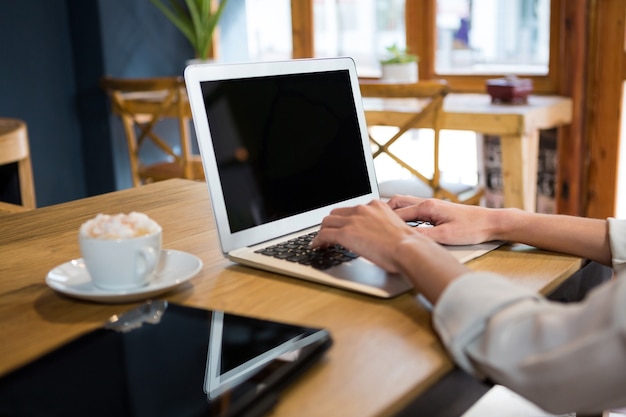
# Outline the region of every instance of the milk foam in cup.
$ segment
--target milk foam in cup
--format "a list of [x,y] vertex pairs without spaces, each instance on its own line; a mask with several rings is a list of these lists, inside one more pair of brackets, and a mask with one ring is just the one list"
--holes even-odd
[[162,236],[162,229],[159,224],[143,213],[133,212],[112,215],[106,214],[99,214],[94,218],[82,224],[79,233],[79,244],[83,260],[94,285],[100,288],[108,290],[121,290],[137,288],[146,285],[155,274],[160,259]]

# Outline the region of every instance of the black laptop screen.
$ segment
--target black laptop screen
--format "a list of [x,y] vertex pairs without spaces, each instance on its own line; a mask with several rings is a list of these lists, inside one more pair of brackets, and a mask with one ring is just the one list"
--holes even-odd
[[236,232],[369,193],[371,189],[363,149],[363,140],[356,113],[348,70],[333,71],[201,82],[201,86],[231,232]]

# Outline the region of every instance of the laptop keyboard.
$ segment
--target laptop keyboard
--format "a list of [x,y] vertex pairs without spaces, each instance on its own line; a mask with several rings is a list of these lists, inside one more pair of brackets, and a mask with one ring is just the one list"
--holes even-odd
[[317,233],[316,231],[308,234],[255,251],[257,253],[305,265],[307,265],[320,270],[324,270],[329,268],[354,259],[359,256],[340,245],[335,245],[324,248],[310,249],[310,243]]

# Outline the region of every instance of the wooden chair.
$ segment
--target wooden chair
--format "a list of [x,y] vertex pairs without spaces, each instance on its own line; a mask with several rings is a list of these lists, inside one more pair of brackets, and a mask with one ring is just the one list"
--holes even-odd
[[[407,84],[366,81],[360,81],[361,93],[364,98],[374,98],[381,99],[369,106],[365,103],[365,113],[368,126],[395,126],[399,129],[386,143],[373,137],[370,129],[370,139],[377,147],[373,154],[374,158],[384,153],[417,178],[411,180],[392,180],[379,184],[382,197],[390,197],[394,194],[410,194],[422,197],[434,197],[467,204],[479,204],[484,191],[481,187],[462,184],[443,183],[440,179],[441,175],[439,164],[440,148],[440,123],[443,111],[444,99],[451,89],[444,80],[433,80]],[[408,163],[400,156],[395,154],[390,148],[405,132],[415,128],[428,128],[434,130],[433,174],[426,174],[419,168]],[[411,105],[407,107],[404,99],[411,101]]]
[[9,118],[0,118],[0,165],[17,164],[17,169],[20,197],[20,204],[16,204],[5,202],[0,202],[0,212],[18,212],[36,208],[35,192],[27,129],[26,124],[21,120]]
[[[133,185],[137,186],[146,183],[174,178],[201,180],[205,179],[200,156],[192,153],[189,125],[191,121],[191,113],[187,98],[183,77],[167,77],[128,79],[104,77],[101,84],[111,97],[113,113],[119,115],[124,126],[128,147]],[[155,126],[165,118],[178,118],[179,140],[172,142],[160,137],[155,131]],[[152,142],[163,154],[164,159],[156,162],[142,162],[140,149],[147,142]],[[176,145],[181,149],[176,151]]]

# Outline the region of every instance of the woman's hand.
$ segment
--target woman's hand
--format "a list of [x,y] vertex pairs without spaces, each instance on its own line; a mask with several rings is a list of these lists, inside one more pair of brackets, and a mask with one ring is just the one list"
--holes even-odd
[[393,252],[396,245],[406,237],[415,234],[414,229],[409,226],[393,212],[389,206],[380,201],[374,200],[368,204],[353,207],[339,208],[332,211],[322,222],[320,231],[312,243],[312,247],[321,247],[337,243],[366,258],[390,272],[397,272],[397,266],[393,259]]
[[610,266],[612,258],[608,231],[608,222],[604,219],[595,219],[575,216],[534,213],[514,208],[495,209],[454,203],[436,199],[424,199],[415,197],[398,195],[389,200],[388,204],[400,218],[406,221],[417,220],[430,222],[434,227],[415,228],[418,232],[442,244],[455,245],[474,244],[496,240],[522,243],[547,250],[569,254],[593,260]]
[[432,302],[436,301],[447,284],[462,274],[468,271],[467,267],[457,261],[451,253],[433,240],[415,231],[424,229],[411,227],[391,209],[391,207],[383,202],[375,200],[366,205],[335,209],[323,220],[320,230],[312,243],[312,247],[322,247],[332,244],[339,244],[351,250],[392,273],[401,273],[413,283],[416,289]]
[[494,210],[476,206],[459,204],[437,199],[427,199],[409,196],[397,195],[390,199],[388,204],[400,218],[406,221],[417,220],[429,222],[434,227],[424,227],[416,228],[417,231],[442,244],[455,245],[477,244],[494,239],[492,235],[495,218],[492,214]]

